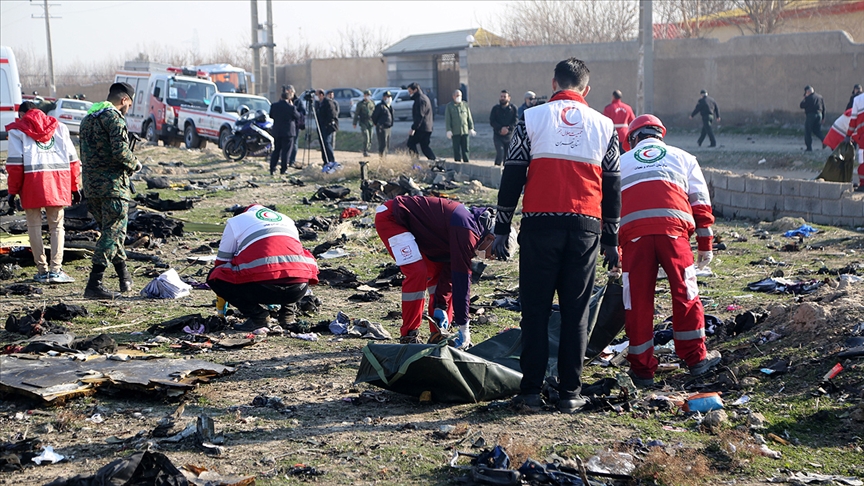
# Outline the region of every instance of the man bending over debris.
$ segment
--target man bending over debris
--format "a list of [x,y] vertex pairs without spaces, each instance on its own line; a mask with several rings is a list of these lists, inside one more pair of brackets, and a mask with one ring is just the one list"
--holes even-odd
[[110,86],[107,101],[94,104],[80,123],[80,140],[83,182],[89,210],[98,224],[101,233],[92,259],[93,265],[84,293],[84,298],[101,299],[111,299],[119,297],[119,293],[106,290],[102,285],[104,273],[109,263],[113,264],[120,281],[119,288],[121,293],[129,291],[132,285],[131,275],[127,270],[124,246],[128,220],[128,204],[131,197],[131,175],[143,167],[131,151],[125,116],[132,104],[135,91],[128,83],[115,83]]
[[435,197],[413,196],[398,196],[376,208],[375,226],[379,236],[405,277],[402,287],[402,314],[403,324],[400,331],[402,344],[418,343],[426,291],[430,294],[428,310],[437,323],[430,323],[431,343],[440,342],[444,337],[439,330],[444,330],[452,321],[458,328],[458,333],[453,343],[455,347],[464,349],[470,346],[469,316],[471,260],[477,252],[487,252],[494,237],[491,232],[495,217],[492,209],[482,207],[469,209],[459,202]]
[[214,267],[208,277],[208,284],[214,292],[239,310],[248,319],[241,324],[235,325],[235,329],[245,331],[268,327],[269,313],[267,305],[281,305],[278,317],[280,326],[286,326],[294,317],[294,306],[306,293],[309,285],[318,284],[318,266],[312,254],[301,245],[297,228],[291,218],[258,204],[250,205],[243,213],[228,220],[223,233]]
[[[673,306],[673,328],[676,354],[687,364],[692,376],[700,376],[721,361],[720,353],[716,351],[706,353],[703,307],[698,295],[696,268],[703,269],[713,259],[711,226],[714,222],[707,185],[696,158],[683,150],[664,144],[666,130],[659,118],[647,113],[638,117],[628,126],[628,140],[632,149],[620,158],[622,198],[620,232],[623,254],[623,277],[626,332],[630,342],[627,359],[630,363],[630,376],[638,387],[652,386],[658,362],[654,355],[653,334],[654,298],[658,263],[668,276]],[[695,267],[689,241],[695,230],[698,247],[698,259]]]
[[[81,170],[80,162],[66,126],[39,110],[33,102],[25,101],[18,110],[19,119],[5,127],[9,134],[9,155],[6,166],[8,172],[9,206],[14,208],[14,198],[19,195],[25,212],[30,244],[37,270],[34,280],[40,283],[69,283],[75,280],[62,270],[64,247],[64,207],[80,201]],[[42,234],[42,208],[44,208],[49,229],[51,248],[51,261],[49,266],[44,253]]]

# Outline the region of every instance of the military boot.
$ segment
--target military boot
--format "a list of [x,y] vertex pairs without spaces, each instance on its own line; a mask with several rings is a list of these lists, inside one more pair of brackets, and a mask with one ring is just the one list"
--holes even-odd
[[125,259],[114,263],[114,267],[118,277],[119,281],[119,289],[121,293],[124,293],[130,291],[133,283],[131,274],[128,270]]
[[121,296],[120,293],[109,291],[104,288],[102,284],[104,273],[107,267],[103,265],[95,265],[94,263],[84,292],[84,297],[90,299],[115,299]]
[[289,329],[289,325],[290,326],[296,322],[296,312],[297,308],[296,304],[292,303],[290,304],[282,304],[282,305],[277,315],[277,320],[279,325],[284,329]]

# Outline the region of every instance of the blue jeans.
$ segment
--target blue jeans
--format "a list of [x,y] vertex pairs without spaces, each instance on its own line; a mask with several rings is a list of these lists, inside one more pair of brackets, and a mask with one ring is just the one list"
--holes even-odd
[[323,139],[322,142],[322,159],[324,163],[335,161],[333,150],[333,139],[335,131],[328,129],[322,129],[321,134]]

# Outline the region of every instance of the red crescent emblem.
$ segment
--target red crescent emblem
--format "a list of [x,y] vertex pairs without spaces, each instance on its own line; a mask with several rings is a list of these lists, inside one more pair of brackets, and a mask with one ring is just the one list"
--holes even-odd
[[576,124],[577,123],[572,123],[567,119],[567,115],[566,115],[568,111],[577,108],[574,106],[568,106],[563,109],[561,113],[561,119],[564,124],[570,126],[575,126]]
[[650,149],[646,149],[643,153],[643,156],[650,159],[651,158],[655,157],[654,156],[652,149],[648,148]]

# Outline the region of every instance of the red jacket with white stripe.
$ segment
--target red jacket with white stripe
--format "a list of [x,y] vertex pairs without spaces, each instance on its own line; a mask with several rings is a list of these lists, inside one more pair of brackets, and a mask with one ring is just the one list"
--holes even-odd
[[619,139],[625,151],[629,149],[629,144],[627,140],[627,134],[629,125],[635,118],[632,108],[621,100],[614,100],[604,108],[603,115],[611,119],[618,134]]
[[714,222],[708,188],[699,165],[695,157],[681,149],[666,145],[662,140],[647,138],[638,143],[632,150],[621,156],[621,195],[622,199],[620,233],[620,239],[623,244],[641,236],[662,234],[689,238],[695,230],[699,251],[711,251],[713,234],[711,227]]
[[243,213],[228,220],[220,244],[214,268],[209,278],[221,280],[236,284],[293,280],[306,280],[311,285],[318,284],[318,268],[314,256],[301,245],[297,228],[292,219],[285,215],[256,204],[250,207]]
[[851,109],[849,125],[846,135],[851,137],[858,144],[859,148],[864,147],[864,92],[855,97],[853,101],[853,105]]
[[6,164],[8,175],[8,187],[10,195],[20,195],[21,206],[25,209],[31,209],[47,207],[64,207],[71,204],[71,192],[79,190],[81,183],[81,170],[80,161],[69,134],[68,128],[37,109],[31,109],[20,119],[6,126],[9,135],[8,156]]

